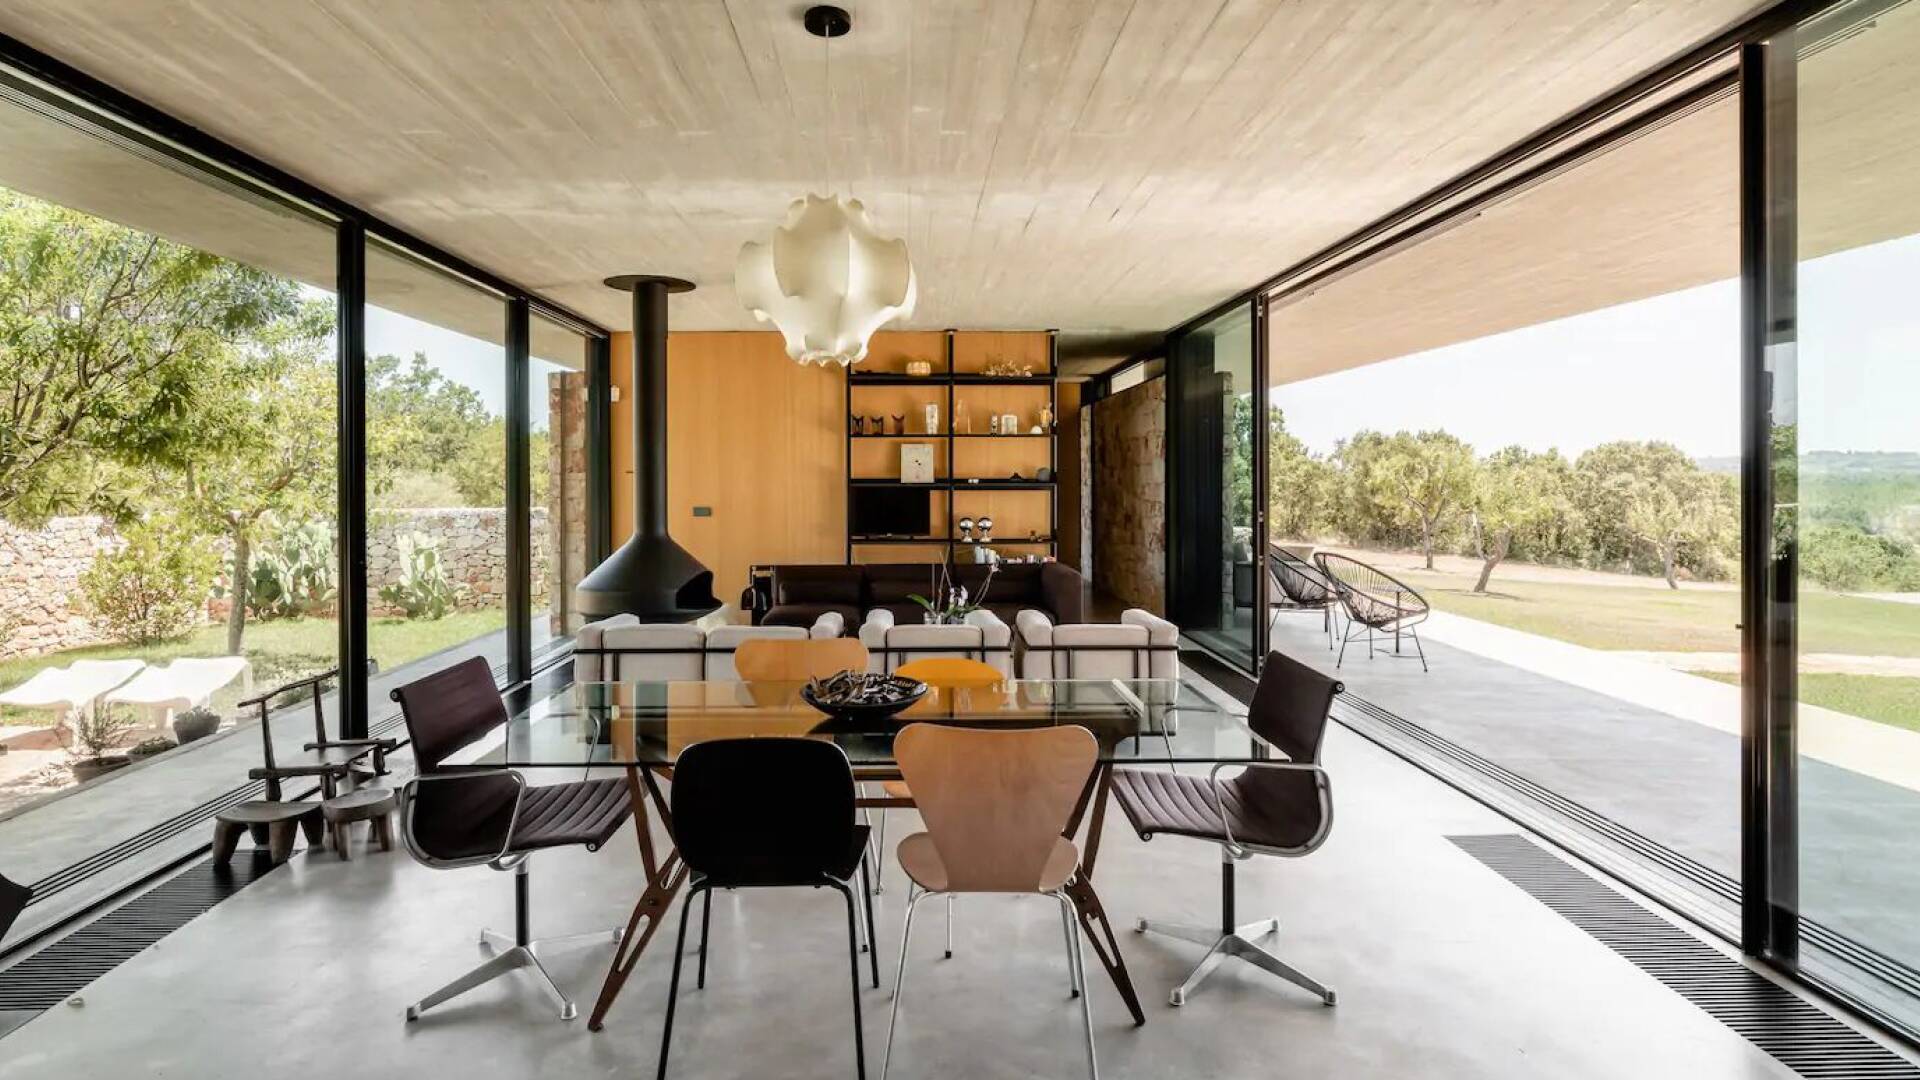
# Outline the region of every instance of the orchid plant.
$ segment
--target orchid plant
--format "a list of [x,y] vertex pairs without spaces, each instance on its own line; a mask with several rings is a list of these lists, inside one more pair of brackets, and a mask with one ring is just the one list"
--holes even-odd
[[908,598],[926,610],[926,622],[937,624],[957,624],[963,622],[968,615],[982,608],[997,569],[997,563],[990,563],[978,594],[971,596],[965,585],[957,585],[953,580],[950,563],[942,563],[940,579],[934,600],[918,594],[910,594]]

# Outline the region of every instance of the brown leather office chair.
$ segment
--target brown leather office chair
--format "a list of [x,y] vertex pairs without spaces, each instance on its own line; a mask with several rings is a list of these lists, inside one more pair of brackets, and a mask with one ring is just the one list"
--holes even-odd
[[1064,889],[1081,862],[1076,845],[1062,835],[1096,763],[1097,745],[1090,731],[1076,726],[1005,730],[912,724],[896,735],[895,755],[927,828],[901,841],[897,856],[911,883],[902,939],[893,1009],[882,1079],[886,1076],[899,1015],[913,914],[918,902],[932,895],[970,893],[1033,894],[1052,896],[1060,905],[1072,991],[1081,1001],[1090,1076],[1099,1077],[1076,913]]
[[1195,970],[1169,997],[1172,1004],[1181,1005],[1226,956],[1238,957],[1320,996],[1326,1005],[1335,1005],[1336,992],[1302,974],[1256,943],[1255,939],[1278,932],[1278,920],[1268,919],[1241,926],[1235,924],[1235,864],[1254,855],[1293,857],[1309,854],[1323,844],[1333,823],[1330,781],[1318,758],[1331,702],[1343,685],[1278,652],[1268,654],[1247,718],[1252,729],[1286,756],[1287,760],[1255,762],[1236,778],[1220,780],[1221,764],[1203,778],[1162,770],[1120,769],[1113,771],[1113,794],[1143,841],[1163,833],[1206,840],[1220,845],[1222,860],[1222,923],[1219,929],[1139,919],[1135,928],[1210,947]]
[[510,936],[482,929],[481,945],[500,950],[488,961],[407,1008],[407,1020],[417,1020],[424,1011],[515,969],[528,968],[567,1021],[576,1017],[575,1004],[562,993],[541,964],[538,954],[576,946],[619,941],[619,930],[534,941],[530,932],[528,865],[534,851],[578,844],[595,851],[630,819],[630,801],[625,781],[613,778],[530,787],[516,770],[459,768],[443,765],[448,757],[507,723],[508,717],[486,660],[476,657],[393,690],[390,697],[400,704],[416,757],[417,774],[401,792],[402,837],[411,855],[435,869],[481,865],[515,874],[515,932]]

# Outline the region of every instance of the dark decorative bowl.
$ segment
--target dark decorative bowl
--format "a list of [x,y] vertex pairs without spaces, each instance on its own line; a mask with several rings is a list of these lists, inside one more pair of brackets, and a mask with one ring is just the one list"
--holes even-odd
[[911,685],[903,688],[897,694],[879,699],[854,702],[822,701],[811,684],[801,688],[800,695],[810,706],[837,720],[860,721],[877,721],[893,716],[922,699],[928,691],[927,684],[912,680],[896,680]]

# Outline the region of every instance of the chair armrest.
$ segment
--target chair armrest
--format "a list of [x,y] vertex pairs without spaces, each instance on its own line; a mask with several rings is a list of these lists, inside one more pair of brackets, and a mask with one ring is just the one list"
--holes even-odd
[[1148,631],[1148,641],[1150,646],[1168,646],[1177,644],[1179,630],[1175,624],[1148,611],[1137,608],[1128,608],[1120,615],[1121,624],[1141,626]]
[[[401,788],[400,807],[402,839],[410,854],[423,864],[438,868],[451,868],[471,865],[500,863],[511,855],[511,842],[518,823],[526,786],[524,778],[517,770],[488,770],[417,774]],[[513,803],[500,849],[496,854],[448,859],[436,856],[422,848],[415,831],[415,822],[419,809],[423,787],[436,790],[463,783],[472,786],[501,787],[511,784]]]
[[987,649],[1005,649],[1010,646],[1012,634],[1011,628],[992,611],[984,609],[969,612],[965,619],[966,624],[977,627],[981,630],[982,644]]
[[1032,609],[1022,609],[1016,614],[1015,625],[1022,642],[1030,646],[1051,647],[1053,637],[1054,623],[1045,612]]
[[845,619],[839,612],[830,611],[820,615],[809,629],[808,637],[814,639],[830,639],[845,636]]
[[1044,563],[1039,576],[1042,599],[1059,624],[1084,622],[1084,580],[1077,570],[1063,563]]
[[892,612],[882,608],[876,608],[869,611],[864,622],[859,629],[858,634],[859,640],[871,649],[884,646],[886,639],[886,632],[895,625],[895,618]]
[[1219,797],[1218,775],[1223,769],[1235,767],[1276,771],[1310,772],[1316,774],[1321,801],[1325,809],[1321,827],[1304,849],[1311,850],[1321,843],[1331,828],[1332,808],[1330,793],[1331,781],[1325,769],[1317,763],[1284,761],[1254,761],[1250,762],[1223,762],[1213,765],[1208,774],[1208,792],[1221,819],[1226,838],[1224,846],[1237,858],[1244,858],[1253,852],[1271,849],[1243,846],[1232,835],[1231,822]]

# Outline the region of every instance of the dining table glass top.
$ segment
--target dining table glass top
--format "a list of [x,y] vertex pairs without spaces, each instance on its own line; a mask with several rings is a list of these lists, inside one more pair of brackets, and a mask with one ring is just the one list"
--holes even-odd
[[828,717],[801,697],[804,682],[733,681],[633,682],[580,682],[531,699],[494,732],[447,763],[518,768],[608,765],[668,766],[686,746],[713,739],[751,737],[805,737],[829,739],[840,745],[853,765],[893,765],[893,736],[907,724],[925,722],[974,727],[1019,728],[1078,725],[1095,734],[1102,762],[1152,764],[1242,762],[1270,756],[1270,748],[1249,729],[1243,715],[1229,712],[1184,681],[1167,679],[1105,679],[1101,680],[1013,680],[991,687],[929,688],[926,696],[893,717],[874,719]]

